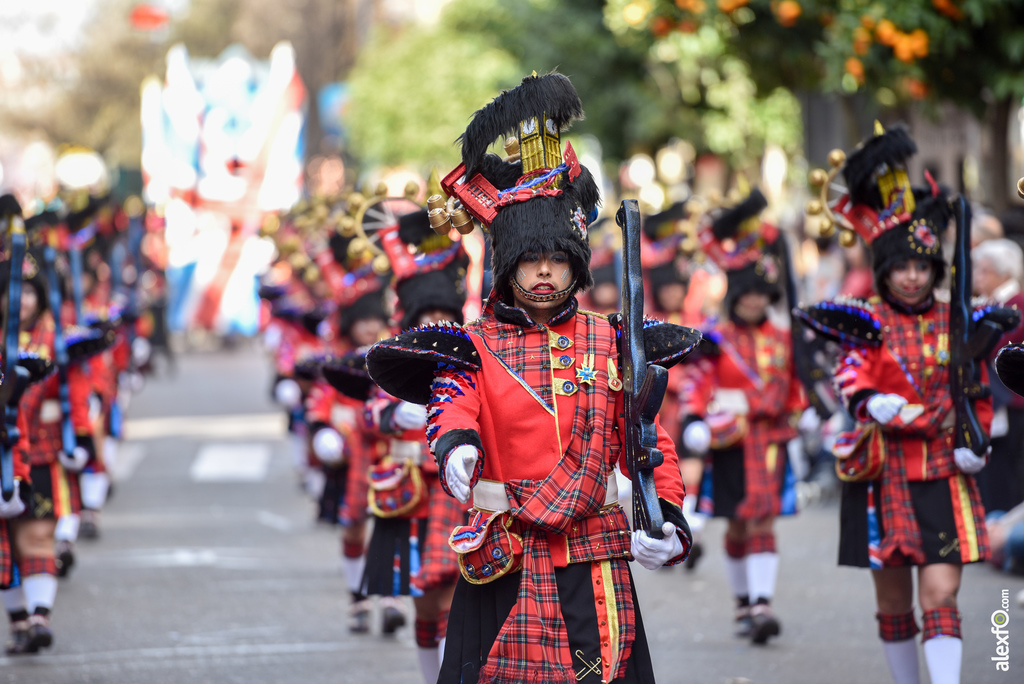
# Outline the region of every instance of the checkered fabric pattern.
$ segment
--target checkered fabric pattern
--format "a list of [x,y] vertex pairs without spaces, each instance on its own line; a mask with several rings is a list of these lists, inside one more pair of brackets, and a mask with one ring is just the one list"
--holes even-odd
[[29,577],[35,575],[57,575],[56,561],[54,557],[38,557],[32,556],[19,559],[18,564],[19,572],[21,577]]
[[[956,472],[951,450],[941,437],[940,425],[951,407],[948,365],[931,365],[918,361],[926,358],[926,346],[930,357],[935,357],[939,336],[947,335],[949,307],[946,303],[937,302],[926,312],[918,314],[900,312],[883,300],[876,305],[876,312],[883,326],[886,349],[897,359],[920,394],[934,410],[926,412],[923,418],[928,421],[919,427],[918,435],[929,439],[928,464],[932,477],[948,476]],[[885,566],[892,566],[923,563],[925,559],[920,531],[911,501],[902,439],[898,433],[884,431],[883,435],[886,461],[882,476],[881,496],[882,524],[885,533],[878,552]]]
[[750,535],[747,542],[746,551],[749,554],[762,553],[776,553],[776,541],[775,536],[772,532],[763,533]]
[[14,562],[10,537],[9,524],[7,520],[0,520],[0,590],[9,587],[13,579],[13,568]]
[[889,642],[902,642],[913,638],[921,631],[915,620],[914,610],[912,610],[904,614],[891,614],[875,613],[879,624],[879,636],[882,641]]
[[744,558],[748,554],[747,541],[745,540],[741,541],[725,536],[724,546],[725,552],[729,558],[738,559]]
[[[786,462],[784,444],[797,435],[792,419],[794,407],[791,400],[794,378],[791,345],[783,332],[771,325],[753,326],[737,325],[731,321],[726,321],[719,326],[722,354],[721,362],[730,362],[752,377],[756,373],[758,384],[752,384],[747,394],[749,412],[747,416],[748,430],[743,440],[745,485],[745,496],[736,509],[737,517],[743,519],[760,519],[781,513],[779,488]],[[780,445],[773,468],[768,462],[766,456],[772,444]]]
[[466,512],[464,506],[444,492],[436,475],[423,473],[424,482],[427,487],[428,506],[426,539],[420,555],[421,564],[419,573],[411,579],[411,584],[417,588],[424,590],[442,587],[454,583],[459,575],[457,556],[448,544],[448,538],[453,528],[466,523]]
[[939,607],[934,609],[923,611],[923,633],[922,640],[926,641],[939,636],[946,636],[961,639],[961,616],[956,608],[948,607]]

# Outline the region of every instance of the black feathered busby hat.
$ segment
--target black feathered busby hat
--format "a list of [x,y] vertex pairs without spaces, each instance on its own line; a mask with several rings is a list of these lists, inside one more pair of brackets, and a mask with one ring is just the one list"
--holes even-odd
[[727,277],[726,310],[730,311],[738,298],[745,293],[755,291],[767,294],[773,303],[781,298],[782,274],[778,256],[775,252],[781,245],[778,230],[774,225],[762,222],[760,215],[768,203],[761,191],[755,188],[749,195],[736,205],[720,211],[702,224],[699,234],[703,249],[709,258],[725,272]]
[[[512,298],[513,280],[520,257],[529,252],[547,253],[562,251],[567,255],[575,278],[570,288],[572,293],[588,288],[593,282],[589,267],[591,252],[586,232],[600,201],[599,191],[590,172],[580,164],[571,146],[561,147],[560,133],[573,121],[583,117],[582,103],[568,78],[558,73],[527,76],[518,87],[503,92],[490,103],[476,112],[459,141],[462,147],[462,164],[441,182],[449,195],[455,195],[466,209],[489,230],[492,244],[492,271],[495,294],[507,301]],[[506,161],[485,151],[498,137],[517,136],[520,152]]]
[[389,317],[384,298],[384,279],[380,277],[371,278],[373,284],[366,293],[356,298],[341,309],[339,325],[339,332],[344,336],[348,336],[353,325],[359,320],[378,319],[388,322]]
[[917,147],[904,126],[899,125],[886,129],[876,121],[873,135],[859,145],[845,160],[842,172],[848,188],[846,195],[837,202],[835,209],[864,241],[871,251],[876,291],[883,295],[886,290],[886,277],[896,264],[913,259],[921,259],[931,263],[935,271],[935,283],[942,279],[946,267],[941,248],[941,234],[952,215],[946,196],[926,172],[927,188],[912,188],[907,171],[907,160],[917,152]]
[[420,316],[427,311],[440,310],[450,314],[448,320],[461,324],[463,320],[462,310],[466,300],[466,286],[465,281],[468,258],[460,242],[454,242],[447,237],[437,235],[430,226],[426,209],[402,215],[399,219],[399,239],[405,244],[416,247],[415,271],[396,279],[395,288],[401,313],[399,324],[401,329],[405,330],[417,324]]
[[893,267],[900,263],[915,259],[926,261],[932,264],[935,283],[941,282],[945,274],[946,264],[942,251],[941,234],[954,214],[947,197],[937,186],[933,185],[929,188],[918,188],[914,190],[916,208],[910,218],[879,234],[871,245],[872,264],[876,291],[883,295],[887,291],[886,279]]
[[680,269],[680,245],[684,236],[677,228],[677,222],[688,219],[690,212],[686,201],[680,201],[674,203],[662,212],[645,217],[643,224],[643,231],[646,239],[642,251],[642,261],[645,266],[644,270],[656,302],[658,289],[671,284],[687,285],[689,281],[688,274]]

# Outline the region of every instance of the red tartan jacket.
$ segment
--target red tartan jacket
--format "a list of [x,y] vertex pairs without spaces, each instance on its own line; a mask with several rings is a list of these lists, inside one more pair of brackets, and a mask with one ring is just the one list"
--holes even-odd
[[[568,306],[545,325],[535,324],[523,311],[500,303],[487,305],[483,317],[463,327],[479,352],[481,370],[476,372],[458,371],[438,378],[428,411],[427,440],[439,464],[442,485],[448,491],[443,469],[452,450],[462,444],[472,444],[482,452],[471,483],[474,487],[480,478],[500,482],[515,480],[544,480],[558,464],[577,430],[590,434],[592,444],[602,445],[609,474],[617,463],[625,428],[619,364],[615,332],[605,316],[577,310],[576,300],[571,298]],[[679,471],[674,442],[658,424],[658,445],[665,457],[663,465],[655,470],[655,479],[660,499],[680,508],[685,494]],[[587,544],[560,534],[546,533],[554,566],[564,567],[582,554],[570,550]],[[582,397],[595,392],[602,395],[596,406],[607,418],[604,435],[592,435],[595,416],[579,409]],[[622,530],[606,530],[602,530],[606,540]],[[596,350],[593,355],[587,353],[588,346]],[[690,540],[683,539],[684,550]]]
[[[721,349],[717,355],[705,355],[681,367],[683,381],[680,385],[680,399],[683,415],[704,418],[716,409],[716,390],[738,390],[744,394],[747,406],[747,419],[750,424],[758,423],[764,430],[770,443],[782,443],[796,437],[795,420],[807,404],[803,389],[796,375],[789,332],[781,329],[767,319],[758,326],[741,325],[729,320],[720,323],[704,334]],[[723,401],[722,410],[729,412]]]
[[[848,401],[851,414],[861,422],[871,421],[866,409],[867,400],[876,393],[895,393],[908,400],[908,404],[897,418],[883,428],[885,440],[899,440],[908,482],[948,478],[959,472],[953,459],[954,431],[949,372],[948,302],[937,301],[925,311],[914,313],[899,310],[878,296],[870,300],[882,325],[884,340],[881,346],[848,352],[837,367],[836,376],[842,396]],[[991,399],[976,401],[976,410],[983,429],[989,430],[993,413]],[[987,383],[987,370],[982,363],[982,382]]]
[[[27,388],[19,403],[19,411],[25,416],[27,445],[23,449],[23,457],[32,465],[46,465],[55,461],[62,447],[61,432],[61,415],[59,405],[59,384],[57,375],[53,374],[44,380]],[[89,418],[88,403],[91,387],[90,380],[80,364],[71,364],[68,376],[70,398],[71,420],[77,435],[91,435],[92,424]],[[31,330],[22,332],[21,348],[45,358],[53,358],[54,322],[50,312],[43,313]]]

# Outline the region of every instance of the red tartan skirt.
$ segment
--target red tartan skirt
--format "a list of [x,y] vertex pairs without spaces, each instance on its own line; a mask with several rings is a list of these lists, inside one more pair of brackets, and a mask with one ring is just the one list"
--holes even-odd
[[9,588],[13,580],[14,563],[12,542],[9,523],[7,520],[0,519],[0,590]]
[[[984,560],[987,556],[987,544],[979,536],[975,521],[985,519],[976,486],[961,486],[970,481],[970,476],[954,477],[935,480],[908,482],[911,502],[921,535],[926,565],[937,563],[962,564]],[[839,565],[869,568],[878,542],[885,534],[880,480],[875,482],[843,483],[840,516]]]
[[[711,451],[709,456],[705,459],[705,468],[698,500],[698,510],[714,517],[737,518],[737,508],[746,496],[746,475],[744,459],[744,449],[742,443],[732,447]],[[771,493],[777,500],[781,515],[793,514],[791,501],[795,499],[791,474],[784,461],[777,470],[778,476],[778,487]],[[789,459],[785,444],[778,444],[777,459]]]
[[[474,585],[459,577],[449,615],[443,662],[437,684],[475,684],[490,651],[506,619],[516,605],[521,573],[516,571],[484,585]],[[578,563],[555,569],[559,601],[568,639],[568,645],[578,680],[600,682],[600,677],[587,677],[592,671],[586,666],[601,662],[601,637],[598,630],[598,617],[590,563]],[[633,597],[636,635],[624,677],[612,681],[616,684],[653,684],[655,680],[648,644],[631,574],[630,581]]]

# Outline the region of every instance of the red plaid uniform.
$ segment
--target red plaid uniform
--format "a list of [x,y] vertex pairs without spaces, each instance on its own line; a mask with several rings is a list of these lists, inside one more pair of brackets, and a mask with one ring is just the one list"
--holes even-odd
[[57,574],[56,562],[54,557],[40,557],[29,556],[20,559],[18,563],[20,574],[23,577],[42,574],[53,575]]
[[912,610],[904,614],[889,614],[877,613],[876,618],[879,624],[879,636],[882,641],[891,642],[905,641],[914,638],[920,631],[915,619],[914,611]]
[[[871,420],[866,410],[867,400],[876,393],[893,393],[904,397],[913,410],[898,417],[882,428],[885,457],[881,481],[881,512],[884,535],[878,552],[886,567],[925,563],[925,555],[908,482],[951,479],[951,494],[962,485],[970,504],[969,516],[977,538],[976,545],[961,544],[961,558],[964,563],[988,558],[988,541],[980,497],[973,477],[961,474],[953,458],[954,441],[953,408],[950,392],[948,336],[949,305],[945,302],[930,303],[917,312],[904,312],[878,297],[870,300],[882,325],[885,341],[880,347],[856,350],[846,355],[835,372],[842,385],[841,392],[851,401],[850,412],[862,422]],[[991,399],[977,401],[978,416],[986,430],[991,425]],[[982,368],[982,382],[987,381],[987,370]]]
[[399,439],[406,442],[416,442],[420,448],[421,459],[418,465],[426,490],[422,503],[404,517],[426,521],[427,531],[425,542],[420,551],[420,568],[418,573],[410,579],[411,584],[422,591],[452,584],[458,577],[459,572],[456,554],[447,543],[453,528],[464,523],[466,518],[465,507],[446,494],[439,481],[437,463],[430,455],[423,429],[391,431],[393,426],[382,424],[382,416],[389,415],[397,400],[378,389],[378,395],[368,401],[364,415],[371,433],[381,438],[390,447],[383,450],[373,459],[375,463],[392,456],[390,439]]
[[923,611],[923,629],[922,640],[926,641],[939,636],[946,636],[961,639],[961,619],[960,614],[956,608],[943,606],[929,610]]
[[783,445],[796,436],[795,421],[797,414],[807,406],[802,387],[796,377],[789,334],[767,320],[758,326],[738,325],[732,321],[721,322],[706,335],[720,345],[721,353],[684,366],[681,398],[683,414],[705,418],[716,389],[741,390],[746,396],[748,411],[746,416],[747,430],[743,438],[745,486],[745,497],[737,507],[736,516],[742,519],[757,519],[780,514],[781,502],[778,492],[786,461],[784,448],[779,447],[774,465],[767,461],[770,445]]
[[[24,447],[23,455],[30,465],[46,465],[57,462],[57,454],[62,450],[60,413],[52,414],[52,408],[60,395],[58,377],[54,374],[43,381],[27,388],[19,402],[19,412],[25,414],[27,443]],[[70,366],[68,378],[70,398],[71,418],[76,434],[91,434],[92,426],[88,413],[88,400],[91,389],[88,376],[78,364]],[[22,334],[22,349],[44,358],[53,358],[54,322],[49,313],[44,313],[31,331]]]
[[[427,437],[443,473],[447,455],[459,444],[474,443],[482,448],[474,483],[481,477],[503,483],[511,504],[512,531],[524,538],[523,566],[516,606],[506,619],[481,672],[480,682],[576,682],[555,579],[555,568],[578,562],[591,562],[610,571],[620,630],[602,643],[603,680],[623,677],[636,632],[628,567],[629,549],[628,522],[618,505],[603,509],[607,481],[621,448],[623,406],[621,392],[608,390],[610,376],[619,374],[615,332],[602,316],[577,312],[575,299],[545,327],[534,324],[520,309],[490,304],[483,317],[465,327],[480,354],[482,368],[479,372],[439,371],[428,411]],[[659,425],[658,445],[665,454],[665,464],[654,472],[660,496],[672,505],[681,506],[683,494],[673,442]],[[603,580],[595,578],[595,591]]]

